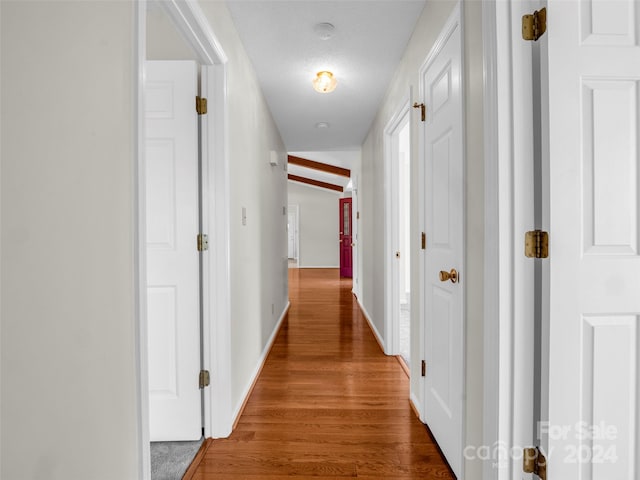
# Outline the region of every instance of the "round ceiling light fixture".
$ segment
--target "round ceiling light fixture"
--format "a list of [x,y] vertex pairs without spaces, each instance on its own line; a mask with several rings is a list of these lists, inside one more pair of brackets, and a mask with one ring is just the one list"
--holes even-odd
[[315,124],[315,127],[319,129],[324,129],[329,128],[330,124],[327,122],[319,122]]
[[335,28],[333,24],[326,22],[322,22],[324,23],[319,23],[314,26],[314,31],[321,40],[327,40],[332,38]]
[[334,91],[337,85],[337,82],[333,75],[333,73],[329,71],[320,71],[315,78],[312,83],[315,90],[320,93],[329,93]]

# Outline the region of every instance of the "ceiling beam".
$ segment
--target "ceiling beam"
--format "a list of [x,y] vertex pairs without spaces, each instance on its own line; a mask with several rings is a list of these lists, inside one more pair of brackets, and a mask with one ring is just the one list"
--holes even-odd
[[288,163],[329,173],[350,178],[351,174],[350,170],[345,168],[314,161],[295,156],[288,155]]
[[338,185],[333,184],[315,180],[304,177],[299,176],[290,174],[288,174],[288,179],[294,181],[311,185],[323,188],[328,189],[334,190],[339,192],[343,192],[343,187]]

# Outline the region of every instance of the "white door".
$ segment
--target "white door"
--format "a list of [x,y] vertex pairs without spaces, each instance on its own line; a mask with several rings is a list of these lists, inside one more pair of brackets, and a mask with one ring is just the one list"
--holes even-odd
[[195,99],[197,92],[197,67],[194,62],[174,61],[146,62],[145,95],[146,123],[146,194],[147,286],[149,371],[150,431],[152,441],[169,440],[198,440],[201,436],[201,396],[198,380],[200,368],[200,330],[199,255],[195,241],[199,232],[198,177],[198,135]]
[[550,235],[547,290],[549,297],[549,370],[548,421],[548,475],[550,479],[596,479],[637,480],[640,470],[639,420],[640,416],[639,381],[640,251],[639,221],[640,69],[640,6],[636,0],[610,1],[550,1],[548,5],[549,150],[549,210],[548,227]]
[[[427,242],[424,258],[424,313],[425,317],[424,344],[426,364],[424,418],[457,477],[462,479],[462,432],[464,380],[463,373],[464,343],[463,338],[464,310],[463,306],[465,273],[463,259],[464,237],[464,169],[462,123],[461,41],[459,17],[456,13],[444,30],[421,72],[421,89],[426,109],[426,120],[423,124],[424,180],[425,189],[424,222]],[[458,271],[457,281],[440,279],[440,271],[449,273],[453,270]]]

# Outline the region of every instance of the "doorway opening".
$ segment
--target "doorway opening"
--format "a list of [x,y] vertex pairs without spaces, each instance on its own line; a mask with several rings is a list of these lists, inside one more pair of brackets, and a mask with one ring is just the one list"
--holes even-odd
[[287,210],[288,220],[287,224],[288,242],[288,264],[289,268],[298,268],[299,264],[299,205],[289,205]]
[[387,305],[385,309],[385,352],[390,355],[397,355],[407,367],[405,371],[410,372],[411,319],[411,256],[410,243],[411,233],[411,173],[410,94],[402,104],[385,129],[385,176],[388,182],[385,192],[385,239],[386,245],[385,280],[385,297]]
[[[136,235],[136,274],[138,285],[136,293],[138,339],[137,350],[139,389],[138,422],[140,462],[139,467],[140,479],[151,480],[151,455],[150,450],[152,409],[149,389],[151,377],[162,370],[154,367],[155,373],[150,369],[150,335],[155,335],[149,325],[154,306],[148,301],[148,224],[154,222],[152,209],[148,208],[148,179],[153,173],[146,161],[148,157],[148,90],[145,81],[149,60],[191,60],[197,73],[196,86],[208,101],[208,113],[196,120],[200,141],[195,147],[202,159],[200,166],[200,196],[207,201],[196,200],[196,217],[200,216],[196,231],[209,233],[209,242],[218,246],[204,253],[197,263],[195,289],[201,300],[197,305],[196,317],[204,320],[197,327],[194,351],[198,352],[193,383],[197,384],[201,367],[210,372],[210,388],[198,389],[197,395],[201,408],[196,407],[199,437],[224,437],[230,435],[232,423],[230,357],[229,227],[228,159],[226,153],[226,57],[199,6],[193,3],[137,2],[137,46],[136,55],[138,71],[137,96],[138,139],[136,201],[138,211]],[[155,202],[175,202],[170,189],[162,189],[167,191],[165,199],[156,192]],[[172,176],[174,168],[164,168],[164,179]],[[170,297],[170,288],[163,292],[165,300]],[[191,237],[190,243],[195,251],[196,239]],[[196,103],[190,98],[190,110]],[[165,167],[171,164],[166,158]]]
[[352,251],[353,245],[352,238],[353,234],[352,229],[352,198],[350,197],[339,199],[339,227],[340,259],[340,277],[352,278],[352,272],[353,268],[352,259]]
[[398,260],[398,286],[399,290],[398,301],[399,315],[398,328],[399,348],[398,352],[406,364],[410,367],[410,302],[411,294],[410,245],[410,233],[411,229],[410,212],[410,128],[408,116],[398,135],[398,160],[397,164],[398,176],[397,202],[398,206],[398,242],[401,254]]

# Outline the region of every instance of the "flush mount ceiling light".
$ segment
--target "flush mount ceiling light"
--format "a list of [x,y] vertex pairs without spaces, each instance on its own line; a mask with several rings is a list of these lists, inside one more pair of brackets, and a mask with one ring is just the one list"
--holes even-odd
[[329,93],[334,91],[337,85],[337,82],[333,75],[333,73],[329,71],[319,71],[316,77],[313,81],[313,86],[316,91],[320,93]]
[[315,127],[321,129],[325,129],[330,127],[328,126],[330,126],[328,122],[319,122],[315,124]]

